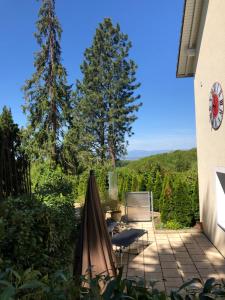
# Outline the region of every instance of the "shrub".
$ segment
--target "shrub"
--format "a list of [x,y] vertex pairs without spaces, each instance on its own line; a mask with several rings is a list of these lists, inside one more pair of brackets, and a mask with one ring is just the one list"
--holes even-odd
[[175,230],[182,228],[183,226],[175,220],[169,220],[171,221],[167,221],[165,225],[163,226],[168,229]]
[[62,197],[51,199],[47,204],[38,200],[24,197],[14,199],[10,198],[0,203],[0,230],[2,234],[0,236],[0,258],[4,261],[23,269],[33,266],[45,273],[60,268],[68,266],[72,258],[72,239],[75,230],[74,209],[73,205]]
[[167,222],[172,222],[176,223],[180,227],[188,227],[192,226],[195,222],[196,214],[196,208],[193,204],[197,199],[193,200],[193,193],[190,193],[190,188],[187,182],[186,176],[182,177],[180,174],[169,174],[164,178],[163,188],[160,200],[160,205],[161,219],[164,224],[171,224]]
[[152,188],[153,195],[154,207],[154,211],[159,211],[160,202],[160,198],[162,191],[162,177],[159,171],[157,171],[155,180],[154,184]]
[[[126,279],[122,279],[122,268],[116,277],[111,277],[99,275],[89,280],[83,275],[80,279],[81,287],[70,274],[60,271],[44,276],[40,271],[29,269],[17,272],[12,267],[2,271],[0,266],[0,299],[11,300],[21,299],[44,300],[49,299],[73,300],[77,299],[96,300],[115,300],[122,299],[145,300],[149,299],[160,300],[188,300],[194,299],[198,300],[205,299],[224,299],[225,295],[225,284],[217,282],[214,278],[208,278],[204,284],[200,279],[195,278],[181,285],[179,289],[173,289],[170,293],[168,297],[165,292],[157,290],[155,286],[158,281],[152,281],[148,282],[141,278],[134,280]],[[103,286],[104,288],[102,293]]]
[[172,220],[174,206],[173,199],[173,183],[174,177],[172,174],[170,175],[167,174],[164,179],[162,191],[160,199],[160,207],[161,219],[163,223],[165,223],[169,220]]
[[49,162],[45,162],[41,164],[39,163],[32,166],[31,176],[32,180],[32,190],[36,197],[42,200],[47,199],[50,195],[51,197],[66,196],[69,200],[69,198],[74,201],[76,194],[75,190],[76,182],[76,177],[64,174],[60,166],[57,166],[55,169]]

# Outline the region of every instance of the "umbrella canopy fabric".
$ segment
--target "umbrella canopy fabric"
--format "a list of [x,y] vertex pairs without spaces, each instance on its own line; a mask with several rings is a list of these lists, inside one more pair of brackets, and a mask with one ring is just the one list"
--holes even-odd
[[112,276],[116,275],[114,260],[111,241],[107,228],[104,216],[100,202],[99,194],[93,170],[91,171],[89,177],[84,207],[83,212],[79,238],[77,248],[75,252],[74,270],[74,274],[78,276],[87,274],[91,278],[95,277],[96,274],[103,274]]

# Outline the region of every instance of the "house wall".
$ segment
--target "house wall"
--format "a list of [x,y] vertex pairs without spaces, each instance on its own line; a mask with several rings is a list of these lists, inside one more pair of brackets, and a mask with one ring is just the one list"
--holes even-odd
[[204,15],[204,22],[200,25],[205,28],[200,28],[201,36],[200,40],[198,58],[196,68],[195,81],[194,79],[195,93],[196,119],[197,143],[199,182],[200,212],[200,216],[205,233],[225,257],[225,231],[217,225],[216,181],[216,169],[219,167],[225,168],[225,116],[224,114],[222,124],[218,130],[212,129],[209,117],[209,97],[211,88],[214,82],[218,81],[221,85],[225,96],[225,7],[225,0],[209,0],[207,4],[207,9],[203,10]]

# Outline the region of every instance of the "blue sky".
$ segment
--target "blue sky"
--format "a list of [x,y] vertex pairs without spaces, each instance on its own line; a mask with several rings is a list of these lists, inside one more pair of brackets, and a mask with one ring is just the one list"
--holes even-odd
[[[193,83],[193,78],[181,79],[176,79],[176,69],[183,4],[183,0],[94,0],[56,0],[56,12],[63,28],[62,44],[63,63],[67,69],[69,83],[73,83],[81,76],[79,67],[82,61],[84,49],[90,46],[97,26],[105,17],[111,17],[114,23],[120,23],[122,32],[127,33],[133,45],[130,55],[138,65],[137,79],[142,83],[139,91],[143,105],[138,114],[138,118],[133,127],[135,135],[129,140],[129,150],[160,150],[187,149],[195,146],[195,121]],[[11,107],[14,119],[19,125],[26,125],[26,118],[22,112],[21,106],[24,102],[23,95],[21,89],[26,79],[30,78],[33,71],[33,53],[39,49],[33,35],[40,2],[33,0],[0,0],[0,110],[4,104]]]

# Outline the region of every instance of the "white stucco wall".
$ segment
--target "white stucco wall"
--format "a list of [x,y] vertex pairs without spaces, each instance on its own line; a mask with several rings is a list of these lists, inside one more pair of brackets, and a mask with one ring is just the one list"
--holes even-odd
[[216,195],[215,185],[216,181],[215,171],[217,167],[225,167],[225,116],[224,114],[222,124],[217,131],[212,129],[209,117],[209,97],[211,88],[214,82],[218,81],[222,86],[223,92],[225,98],[225,0],[209,0],[205,10],[206,16],[202,25],[204,28],[202,35],[199,39],[199,52],[194,83],[195,87],[196,120],[198,161],[199,183],[200,209],[200,216],[205,232],[221,253],[225,256],[225,231],[220,228],[217,224]]

